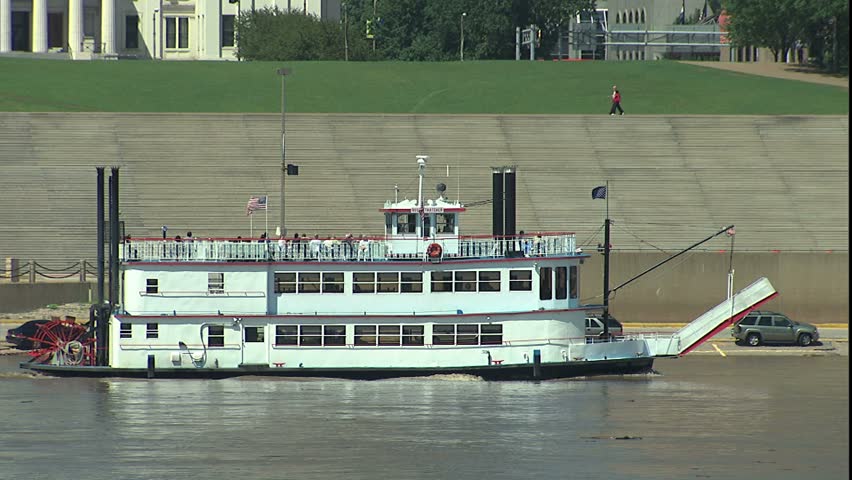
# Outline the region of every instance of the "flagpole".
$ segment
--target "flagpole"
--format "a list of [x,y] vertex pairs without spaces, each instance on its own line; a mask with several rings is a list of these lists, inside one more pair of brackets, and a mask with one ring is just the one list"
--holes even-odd
[[249,212],[250,222],[250,237],[248,238],[253,238],[253,211],[251,211]]
[[266,199],[265,218],[265,228],[264,233],[266,233],[268,238],[268,212],[269,200],[268,202],[269,197],[267,193],[266,195]]
[[609,338],[609,300],[610,292],[609,285],[610,263],[610,233],[609,202],[610,194],[608,180],[606,180],[605,186],[606,214],[605,223],[604,256],[603,294],[603,338]]

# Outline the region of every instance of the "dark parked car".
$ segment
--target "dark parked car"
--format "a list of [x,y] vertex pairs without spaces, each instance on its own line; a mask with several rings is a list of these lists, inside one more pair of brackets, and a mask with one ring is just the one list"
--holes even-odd
[[38,331],[39,326],[48,323],[48,320],[43,319],[28,321],[15,328],[8,330],[6,337],[6,341],[21,350],[29,350],[40,347],[33,345],[31,338],[35,336]]
[[814,325],[794,321],[780,313],[765,311],[753,311],[733,326],[731,333],[738,343],[743,342],[750,346],[757,346],[763,343],[771,344],[797,344],[803,346],[808,346],[819,339],[818,329]]
[[[593,315],[587,317],[585,321],[586,325],[585,332],[586,336],[600,336],[604,330],[604,325],[602,315]],[[610,314],[608,317],[608,330],[611,335],[618,336],[623,336],[623,325]]]

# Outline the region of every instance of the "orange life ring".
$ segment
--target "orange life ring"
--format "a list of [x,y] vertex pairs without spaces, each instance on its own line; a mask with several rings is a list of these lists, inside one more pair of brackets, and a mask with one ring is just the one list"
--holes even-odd
[[427,249],[427,255],[431,258],[437,258],[441,256],[442,254],[442,246],[436,243],[431,243]]

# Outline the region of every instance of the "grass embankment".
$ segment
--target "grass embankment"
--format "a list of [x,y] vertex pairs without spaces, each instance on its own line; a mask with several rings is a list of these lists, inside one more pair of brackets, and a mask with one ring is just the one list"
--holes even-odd
[[[643,114],[797,115],[848,114],[848,90],[837,87],[741,74],[667,61],[643,62],[576,62],[474,61],[437,63],[284,62],[294,71],[287,81],[287,112],[346,113],[541,114],[605,114],[609,111],[611,86],[617,84],[623,95],[623,105],[628,115]],[[0,111],[55,112],[280,112],[281,81],[274,71],[284,63],[260,62],[66,61],[0,58]]]

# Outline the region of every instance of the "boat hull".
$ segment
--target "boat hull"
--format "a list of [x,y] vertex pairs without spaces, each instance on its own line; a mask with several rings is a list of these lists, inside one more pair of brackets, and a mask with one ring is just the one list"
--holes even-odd
[[533,364],[430,368],[286,368],[263,365],[245,365],[238,368],[157,368],[153,369],[71,366],[22,363],[20,367],[46,375],[61,377],[118,378],[174,378],[197,379],[221,379],[244,376],[266,376],[303,378],[307,377],[370,380],[441,375],[471,375],[490,381],[521,380],[546,380],[577,377],[650,373],[653,366],[654,357],[550,363],[542,363],[537,370]]

